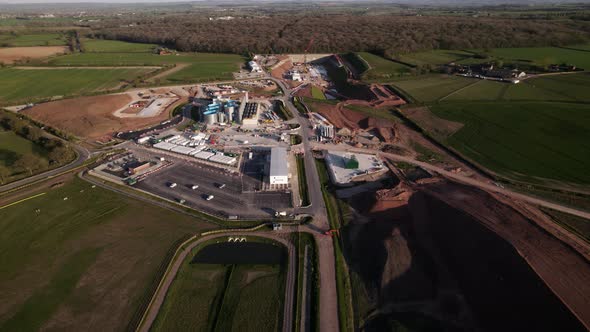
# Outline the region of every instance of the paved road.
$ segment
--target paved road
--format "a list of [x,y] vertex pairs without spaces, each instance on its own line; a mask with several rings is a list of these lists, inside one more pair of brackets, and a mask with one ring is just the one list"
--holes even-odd
[[282,99],[285,105],[294,116],[301,127],[300,131],[303,139],[303,147],[305,152],[304,161],[306,172],[307,184],[311,205],[308,207],[298,209],[298,213],[304,213],[313,216],[313,221],[309,228],[314,236],[318,247],[318,267],[320,278],[320,295],[319,322],[321,331],[339,331],[338,302],[338,296],[336,286],[336,277],[333,241],[331,237],[323,235],[323,232],[330,228],[326,210],[326,206],[323,198],[320,181],[312,151],[312,146],[309,139],[310,135],[309,127],[310,125],[309,119],[302,116],[291,101],[292,90],[287,87],[282,81],[267,77],[279,85],[284,92],[284,96]]
[[70,145],[75,149],[77,154],[77,158],[71,163],[55,169],[51,170],[20,180],[1,186],[0,187],[0,193],[14,189],[31,183],[40,180],[49,178],[71,169],[75,168],[82,165],[89,157],[91,155],[88,150],[80,146],[73,144]]
[[152,299],[151,305],[145,315],[142,324],[137,330],[141,332],[148,332],[153,324],[164,301],[165,297],[181,266],[192,249],[203,242],[220,237],[232,236],[237,234],[248,235],[270,239],[278,242],[284,245],[287,249],[289,258],[286,283],[285,288],[285,296],[283,320],[283,332],[292,332],[294,293],[295,289],[296,271],[297,262],[296,251],[292,243],[273,233],[251,233],[231,231],[202,237],[193,242],[183,250],[179,254],[177,258],[174,262],[165,278],[161,281],[160,286]]

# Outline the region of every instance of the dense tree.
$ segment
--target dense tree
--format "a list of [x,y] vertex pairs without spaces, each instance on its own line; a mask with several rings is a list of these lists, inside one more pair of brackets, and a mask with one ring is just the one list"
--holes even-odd
[[488,48],[497,47],[559,45],[580,43],[590,40],[590,23],[579,21],[520,20],[516,19],[432,16],[425,17],[386,15],[363,16],[345,15],[279,15],[263,17],[238,17],[231,21],[212,20],[192,15],[172,15],[129,22],[137,25],[122,27],[121,22],[114,23],[106,20],[91,34],[109,39],[155,43],[175,48],[182,51],[223,52],[246,54],[251,52],[262,53],[304,52],[311,38],[315,39],[309,52],[331,52],[362,51],[377,52],[393,58],[396,54],[421,50],[436,49]]

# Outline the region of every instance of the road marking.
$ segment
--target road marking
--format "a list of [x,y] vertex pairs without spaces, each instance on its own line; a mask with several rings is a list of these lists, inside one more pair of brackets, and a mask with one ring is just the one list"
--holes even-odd
[[32,196],[28,197],[15,202],[9,204],[4,206],[0,207],[0,210],[26,201],[32,199],[42,196],[46,194],[45,192]]

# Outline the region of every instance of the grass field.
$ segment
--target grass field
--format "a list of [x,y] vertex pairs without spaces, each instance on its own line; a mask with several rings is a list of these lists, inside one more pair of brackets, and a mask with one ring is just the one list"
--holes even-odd
[[457,50],[431,50],[433,51],[420,52],[405,54],[400,56],[399,60],[403,62],[408,63],[415,65],[438,65],[445,64],[463,59],[472,57],[473,53]]
[[395,122],[399,122],[400,119],[388,108],[377,108],[359,105],[348,105],[344,108],[360,113],[364,114],[370,117],[383,119],[388,120]]
[[[490,50],[491,51],[486,53],[494,58],[503,60],[506,63],[515,63],[525,65],[533,65],[541,67],[545,67],[551,64],[559,64],[563,63],[576,65],[576,66],[590,71],[590,56],[586,51],[554,47],[538,47],[536,48],[498,48]],[[475,50],[475,52],[484,52],[481,50]]]
[[47,153],[42,148],[30,141],[17,135],[11,131],[2,131],[0,128],[0,165],[10,167],[20,156],[28,154],[35,154],[37,157],[46,158]]
[[0,35],[0,46],[5,47],[11,46],[14,47],[42,46],[59,46],[66,45],[65,37],[61,34],[55,33],[44,33],[42,34],[28,34],[16,35],[8,34]]
[[238,55],[228,54],[213,54],[207,53],[185,54],[177,56],[171,55],[166,55],[162,56],[148,53],[82,53],[60,56],[49,61],[49,65],[62,66],[153,66],[170,65],[182,63],[190,64],[188,66],[166,77],[165,80],[172,82],[194,82],[214,80],[224,80],[233,78],[232,73],[238,70],[240,66],[246,59]]
[[118,53],[116,52],[125,53],[149,53],[157,46],[153,44],[133,43],[113,40],[105,40],[87,39],[82,41],[86,52],[97,53]]
[[460,103],[442,103],[431,106],[431,110],[438,116],[466,124],[463,128],[448,138],[447,143],[471,159],[501,174],[517,178],[526,178],[535,177],[584,184],[590,184],[590,175],[587,171],[590,166],[590,105],[552,102],[462,102]]
[[[284,270],[281,265],[262,265],[240,264],[231,265],[217,264],[205,264],[191,263],[193,256],[189,256],[180,269],[168,293],[152,329],[154,331],[276,331],[280,329],[282,316],[282,308],[284,292]],[[192,249],[194,254],[201,248]]]
[[363,74],[363,79],[370,81],[387,81],[393,77],[402,76],[410,73],[411,69],[410,67],[381,57],[370,53],[364,52],[359,52],[358,55],[370,65],[370,69]]
[[63,96],[85,94],[115,88],[124,80],[131,80],[154,69],[137,68],[133,69],[49,69],[29,70],[9,68],[0,69],[0,104],[4,105],[11,104],[22,104],[38,100],[55,96]]
[[420,76],[396,81],[390,85],[392,85],[415,98],[418,102],[434,102],[466,86],[474,83],[475,82],[471,79],[456,76],[440,75],[430,75],[426,76]]
[[312,96],[314,99],[325,100],[326,98],[324,94],[320,88],[314,85],[312,85],[311,88],[311,92]]
[[507,88],[509,88],[509,84],[505,83],[497,82],[493,81],[481,80],[472,79],[471,84],[465,87],[450,94],[445,98],[441,100],[449,101],[456,100],[497,100],[501,98]]
[[75,179],[61,187],[47,190],[46,195],[0,210],[0,240],[3,244],[0,250],[0,287],[3,301],[0,305],[0,331],[74,330],[81,331],[124,331],[131,320],[137,316],[138,310],[152,294],[148,292],[167,263],[166,258],[181,238],[203,230],[207,226],[192,218],[145,204],[90,185],[82,180]]

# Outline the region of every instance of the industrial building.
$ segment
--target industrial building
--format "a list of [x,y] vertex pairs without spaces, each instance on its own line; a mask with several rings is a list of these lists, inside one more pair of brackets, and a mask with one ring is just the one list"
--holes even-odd
[[373,155],[335,151],[331,151],[324,156],[327,163],[331,179],[335,184],[343,186],[355,184],[355,182],[370,181],[377,179],[387,172],[387,168],[381,160],[377,156]]
[[229,99],[223,99],[219,97],[213,100],[214,101],[201,109],[200,117],[200,121],[208,125],[219,124],[225,124],[234,122],[239,116],[237,118],[235,113],[236,107],[236,101]]
[[286,148],[282,147],[275,147],[271,149],[270,165],[269,178],[270,185],[288,184],[288,165],[287,152]]
[[249,61],[248,64],[252,73],[260,73],[264,71],[262,69],[257,62],[253,61]]

